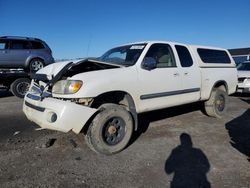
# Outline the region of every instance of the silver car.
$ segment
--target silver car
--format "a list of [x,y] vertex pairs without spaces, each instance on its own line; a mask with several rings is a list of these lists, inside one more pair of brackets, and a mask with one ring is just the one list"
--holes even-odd
[[0,69],[3,68],[22,68],[30,72],[35,72],[40,69],[49,64],[54,63],[54,59],[52,55],[52,52],[48,45],[43,41],[39,39],[35,38],[26,37],[22,37],[2,36],[4,37],[0,37]]

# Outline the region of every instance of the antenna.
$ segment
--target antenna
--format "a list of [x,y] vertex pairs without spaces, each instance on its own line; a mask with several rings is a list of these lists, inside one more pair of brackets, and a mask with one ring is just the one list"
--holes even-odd
[[92,39],[92,34],[90,34],[90,35],[87,47],[86,57],[88,57],[89,53],[89,51]]

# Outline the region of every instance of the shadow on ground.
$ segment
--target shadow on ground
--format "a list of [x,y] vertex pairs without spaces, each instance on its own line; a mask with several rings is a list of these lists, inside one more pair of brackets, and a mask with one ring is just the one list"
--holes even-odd
[[2,90],[0,90],[0,98],[8,97],[13,96],[11,92]]
[[[248,161],[250,161],[250,109],[248,109],[240,116],[227,123],[226,124],[225,126],[228,131],[229,137],[230,135],[231,140],[230,142],[233,147],[248,157]],[[249,99],[248,102],[249,104]]]
[[241,100],[249,104],[250,104],[250,99],[247,99],[241,98]]
[[209,162],[206,156],[202,151],[202,150],[197,148],[193,148],[192,141],[190,135],[184,133],[180,134],[180,145],[173,149],[165,164],[165,171],[168,175],[173,173],[174,174],[173,178],[171,182],[171,188],[184,188],[188,187],[197,188],[209,188],[211,187],[206,175],[209,172],[210,166]]
[[203,111],[203,103],[193,103],[191,104],[190,104],[174,107],[164,109],[160,110],[153,111],[144,113],[138,115],[138,127],[137,131],[135,131],[130,141],[130,145],[137,140],[140,136],[142,134],[146,132],[151,122],[152,122],[169,118],[183,114],[189,113],[195,111]]
[[250,93],[234,93],[232,96],[240,98],[241,97],[250,97]]

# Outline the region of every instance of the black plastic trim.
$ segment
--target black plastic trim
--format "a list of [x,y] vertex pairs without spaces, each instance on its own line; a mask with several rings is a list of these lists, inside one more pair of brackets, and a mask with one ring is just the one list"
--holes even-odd
[[236,66],[200,66],[200,68],[236,68]]
[[45,111],[45,108],[36,106],[27,102],[28,101],[25,101],[25,105],[29,107],[38,111],[43,112]]
[[196,92],[200,91],[200,88],[194,88],[190,89],[180,90],[167,92],[157,93],[142,95],[140,97],[141,100],[156,98],[169,96],[183,94],[187,93]]

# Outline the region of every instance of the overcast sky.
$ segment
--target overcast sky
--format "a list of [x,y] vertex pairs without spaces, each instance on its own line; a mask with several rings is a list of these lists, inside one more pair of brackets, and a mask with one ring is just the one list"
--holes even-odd
[[175,41],[183,43],[217,46],[225,48],[250,47],[250,15],[249,17],[250,4],[249,0],[228,1],[224,0],[211,0],[207,1],[197,0],[125,0],[57,0],[0,0],[0,35],[28,36],[41,38],[47,42],[51,48],[56,59],[67,58],[73,58],[91,56],[99,56],[107,50],[117,45],[138,41],[153,40],[160,40]]

